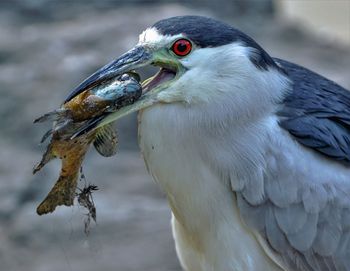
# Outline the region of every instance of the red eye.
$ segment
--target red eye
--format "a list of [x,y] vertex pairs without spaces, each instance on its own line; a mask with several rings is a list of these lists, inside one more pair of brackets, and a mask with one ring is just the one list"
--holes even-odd
[[180,56],[184,56],[188,55],[191,51],[192,47],[192,45],[190,41],[186,39],[180,39],[176,41],[175,41],[172,47],[172,51],[177,55]]

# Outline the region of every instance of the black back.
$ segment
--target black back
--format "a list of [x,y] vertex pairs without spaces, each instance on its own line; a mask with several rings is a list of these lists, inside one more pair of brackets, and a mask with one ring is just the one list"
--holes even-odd
[[300,143],[317,151],[329,157],[350,165],[350,91],[323,77],[307,69],[292,63],[279,59],[275,59],[285,70],[290,78],[293,82],[293,90],[284,100],[282,108],[278,113],[281,118],[280,125],[291,133]]

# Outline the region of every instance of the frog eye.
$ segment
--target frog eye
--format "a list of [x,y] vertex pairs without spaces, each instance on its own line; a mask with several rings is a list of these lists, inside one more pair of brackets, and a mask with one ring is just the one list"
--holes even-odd
[[191,52],[192,48],[192,44],[189,40],[185,39],[180,39],[176,41],[175,41],[172,46],[172,50],[177,56],[181,56],[182,57],[187,55]]

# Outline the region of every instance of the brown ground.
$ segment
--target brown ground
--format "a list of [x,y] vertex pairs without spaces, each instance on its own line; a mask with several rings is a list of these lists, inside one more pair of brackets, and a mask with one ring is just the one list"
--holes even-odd
[[[24,270],[31,271],[91,270],[152,271],[181,270],[175,255],[169,222],[170,212],[164,197],[147,173],[137,148],[136,139],[135,116],[124,119],[119,124],[121,150],[117,156],[112,158],[102,158],[93,149],[86,159],[84,169],[88,181],[98,185],[100,190],[93,194],[97,209],[97,225],[93,226],[89,237],[85,236],[83,230],[84,210],[78,207],[70,208],[60,207],[54,214],[40,217],[35,214],[36,205],[41,201],[58,176],[59,166],[58,161],[52,163],[35,177],[31,173],[32,167],[39,159],[44,148],[37,145],[47,126],[34,126],[31,120],[57,107],[71,89],[97,68],[129,48],[135,43],[140,32],[159,18],[182,14],[211,14],[207,11],[191,10],[182,6],[168,4],[155,7],[143,5],[136,8],[126,7],[116,9],[84,9],[73,16],[63,16],[64,12],[42,19],[36,18],[47,14],[31,12],[17,13],[6,8],[0,9],[0,92],[1,96],[0,105],[0,254],[1,270],[14,271]],[[350,54],[348,49],[318,40],[298,29],[273,20],[244,17],[230,21],[250,34],[272,55],[288,59],[311,68],[350,89]]]

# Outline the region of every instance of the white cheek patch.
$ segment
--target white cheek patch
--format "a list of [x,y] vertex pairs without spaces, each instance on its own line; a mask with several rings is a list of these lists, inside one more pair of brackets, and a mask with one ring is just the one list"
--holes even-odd
[[[249,55],[249,48],[245,46],[238,42],[233,44],[224,45],[217,47],[198,48],[198,50],[195,50],[186,57],[179,61],[184,65],[189,68],[196,67],[201,67],[203,68],[209,65],[212,67],[212,70],[217,69],[224,66],[228,66],[230,67],[236,63],[237,61],[242,62],[247,60]],[[227,59],[232,59],[232,61],[227,61]],[[213,67],[215,65],[218,67]]]
[[166,35],[162,35],[155,27],[151,27],[149,28],[148,28],[139,35],[139,40],[138,44],[141,45],[146,45],[159,48],[166,46],[181,37],[183,36],[180,34],[173,36]]
[[259,108],[253,104],[264,105],[268,105],[273,101],[278,100],[288,88],[289,82],[280,72],[273,68],[266,71],[260,70],[249,60],[253,50],[238,42],[217,47],[205,48],[198,48],[186,57],[179,61],[189,70],[183,75],[167,89],[160,93],[158,97],[167,102],[182,101],[189,103],[215,102],[220,101],[225,104],[222,98],[233,101],[232,104],[236,108],[235,112],[241,116],[244,112],[248,112],[252,108]]

